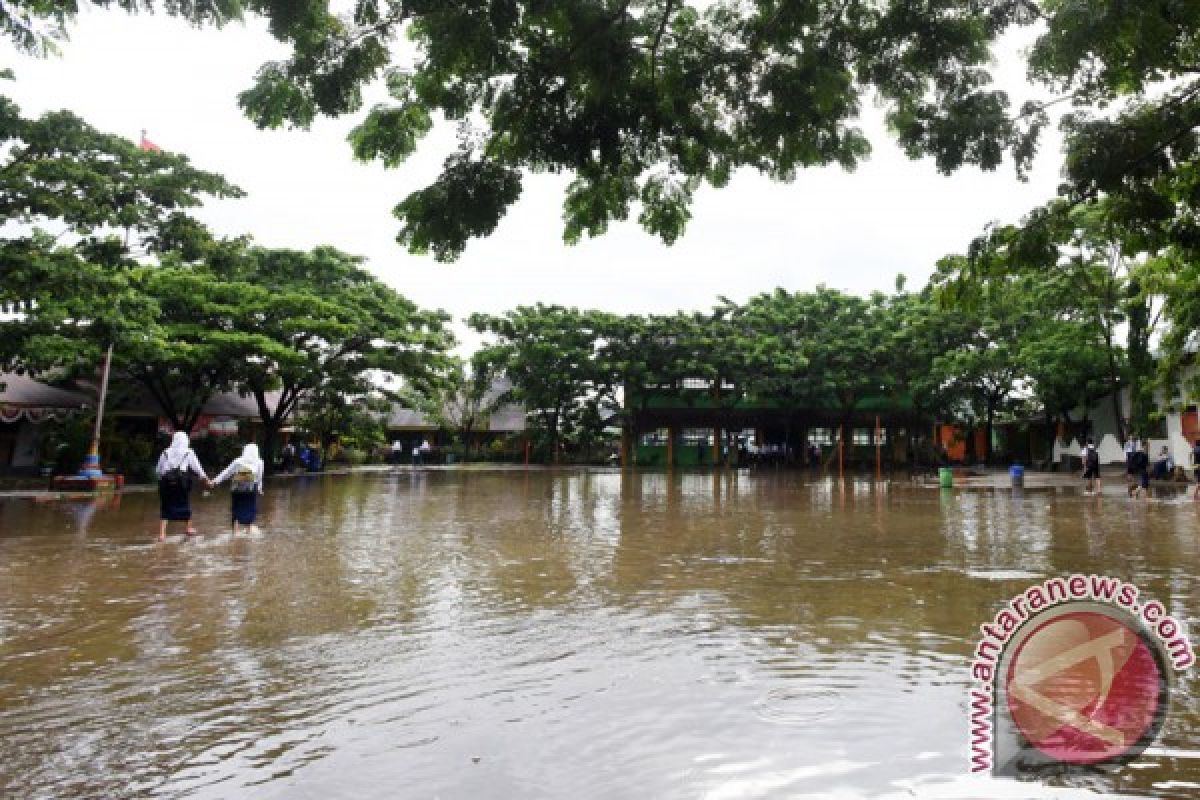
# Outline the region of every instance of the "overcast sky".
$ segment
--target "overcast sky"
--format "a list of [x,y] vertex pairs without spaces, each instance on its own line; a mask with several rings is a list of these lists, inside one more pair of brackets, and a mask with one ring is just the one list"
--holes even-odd
[[[459,262],[448,264],[409,254],[393,241],[400,225],[390,211],[407,193],[432,181],[455,141],[447,125],[437,129],[399,171],[353,161],[345,136],[362,115],[317,122],[310,131],[260,131],[242,116],[235,101],[263,61],[284,54],[259,21],[197,31],[170,17],[91,11],[82,14],[60,56],[38,60],[5,53],[18,79],[4,87],[29,115],[66,107],[100,129],[137,139],[142,129],[162,148],[187,154],[198,167],[221,173],[248,193],[247,198],[211,203],[198,215],[224,235],[250,233],[265,246],[307,248],[324,243],[367,257],[370,270],[421,305],[445,309],[459,321],[471,311],[496,312],[537,301],[623,312],[661,312],[709,307],[719,294],[738,300],[780,286],[794,291],[822,284],[859,293],[891,288],[897,272],[907,274],[910,287],[922,286],[940,256],[962,251],[990,220],[1013,221],[1054,195],[1061,163],[1058,137],[1047,138],[1028,183],[1018,182],[1009,163],[992,174],[968,168],[951,177],[938,175],[931,160],[909,161],[884,134],[877,109],[867,108],[863,125],[875,145],[872,157],[852,174],[836,168],[806,170],[791,184],[778,184],[751,172],[739,173],[724,190],[700,189],[687,233],[671,248],[643,232],[634,220],[614,225],[607,235],[569,247],[562,243],[561,205],[565,176],[529,176],[521,199],[489,239],[473,241]],[[1019,103],[1033,91],[1024,85],[1020,60],[1004,57],[994,70]],[[469,348],[476,339],[459,323],[456,331]]]

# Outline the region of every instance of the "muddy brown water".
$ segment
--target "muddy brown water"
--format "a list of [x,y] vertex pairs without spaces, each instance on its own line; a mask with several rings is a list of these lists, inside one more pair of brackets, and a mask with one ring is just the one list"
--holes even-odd
[[938,491],[909,484],[837,483],[784,473],[405,472],[272,480],[262,503],[262,533],[234,538],[226,531],[226,495],[195,500],[200,537],[153,542],[158,502],[152,493],[125,494],[117,503],[0,499],[0,797],[395,798],[1091,797],[1118,794],[1166,797],[1200,796],[1200,699],[1194,670],[1178,676],[1160,740],[1129,765],[1014,782],[967,775],[967,666],[980,632],[1005,600],[1038,581],[1079,571],[1110,574],[1133,582],[1198,632],[1197,575],[1200,558],[1200,507],[1186,494],[1146,503],[1084,497],[1073,488]]

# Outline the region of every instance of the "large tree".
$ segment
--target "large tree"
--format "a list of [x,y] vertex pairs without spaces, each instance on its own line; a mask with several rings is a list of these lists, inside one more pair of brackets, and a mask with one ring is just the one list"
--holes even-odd
[[[601,232],[636,209],[640,224],[670,242],[684,230],[693,196],[702,182],[721,187],[740,166],[786,180],[802,167],[836,163],[852,169],[870,150],[857,122],[864,98],[885,106],[889,126],[910,156],[932,155],[943,172],[971,164],[993,169],[1009,153],[1021,171],[1029,164],[1052,106],[1069,102],[1065,196],[1075,203],[1113,195],[1130,223],[1181,247],[1200,248],[1195,155],[1200,144],[1200,5],[1189,0],[930,0],[558,0],[474,0],[458,3],[423,0],[355,0],[336,13],[330,0],[91,0],[92,5],[135,11],[159,8],[198,24],[221,24],[247,11],[267,16],[271,33],[292,49],[287,59],[265,63],[240,103],[258,126],[310,125],[318,115],[338,116],[360,112],[367,86],[383,80],[392,99],[371,109],[350,137],[356,156],[395,167],[413,152],[439,116],[461,125],[460,147],[431,185],[413,192],[395,207],[402,222],[399,240],[412,249],[454,259],[471,237],[488,235],[519,195],[527,171],[563,171],[574,177],[564,202],[567,240]],[[0,5],[0,27],[20,48],[39,53],[62,36],[79,0],[13,0]],[[996,39],[1014,26],[1037,24],[1040,30],[1027,56],[1028,76],[1046,92],[1017,108],[986,71]]]
[[421,411],[442,429],[453,431],[461,438],[463,449],[463,461],[470,461],[472,454],[472,437],[489,423],[490,416],[511,400],[512,389],[503,379],[503,369],[485,352],[480,352],[467,363],[457,359],[451,362],[443,381],[424,392],[407,393],[406,400]]
[[599,321],[600,333],[595,361],[597,394],[617,417],[622,429],[622,457],[628,462],[635,432],[633,422],[638,413],[646,410],[654,395],[645,389],[678,386],[688,375],[689,363],[680,353],[685,345],[680,336],[680,319],[674,315],[646,315],[630,314],[622,316],[612,315]]
[[612,319],[608,315],[553,305],[538,304],[534,306],[521,306],[502,315],[472,314],[467,321],[478,332],[491,334],[494,340],[482,350],[479,359],[503,372],[513,384],[515,398],[524,403],[527,413],[546,437],[550,460],[559,463],[563,439],[572,429],[577,417],[587,411],[589,401],[595,399],[607,384],[603,363],[598,357],[602,336]]
[[154,320],[114,341],[115,363],[120,371],[144,388],[176,430],[192,431],[208,401],[217,393],[233,390],[243,382],[249,365],[290,358],[290,343],[273,338],[269,329],[246,323],[262,317],[277,305],[270,289],[247,281],[228,280],[206,267],[166,266],[158,265],[137,268],[132,284],[154,311]]
[[788,393],[782,396],[805,401],[810,407],[835,409],[843,424],[848,424],[857,405],[866,397],[887,395],[895,389],[888,373],[889,319],[886,313],[886,296],[877,293],[865,298],[820,285],[814,292],[778,293],[751,300],[748,308],[760,307],[767,297],[779,316],[773,325],[785,324],[786,336],[776,338],[774,346],[784,372],[777,373],[783,384],[776,391]]
[[[964,421],[972,425],[983,423],[985,432],[984,453],[980,454],[986,462],[991,462],[994,426],[998,416],[1008,408],[1027,377],[1027,370],[1019,357],[1032,325],[1047,311],[1035,303],[1026,283],[1017,277],[989,281],[976,289],[967,307],[951,310],[941,318],[941,324],[956,328],[958,346],[936,356],[930,367],[935,380],[949,390]],[[932,281],[936,287],[963,270],[963,257],[955,256],[941,260]]]
[[262,292],[261,302],[242,306],[236,329],[254,331],[267,344],[237,362],[236,386],[254,396],[264,428],[263,458],[271,461],[282,425],[317,392],[335,392],[347,397],[365,397],[382,385],[398,382],[421,389],[438,380],[448,365],[447,351],[455,341],[445,325],[449,318],[444,312],[423,310],[362,268],[362,259],[328,247],[319,247],[309,252],[251,247],[240,256],[227,259],[218,266],[220,276],[232,283],[251,283]]
[[[852,169],[871,149],[857,122],[865,98],[882,104],[900,143],[912,156],[932,154],[945,172],[969,163],[992,169],[1011,151],[1020,167],[1028,164],[1045,112],[1033,105],[1017,113],[987,72],[993,41],[1010,26],[1045,18],[1050,23],[1045,50],[1068,57],[1072,54],[1051,37],[1071,14],[1048,0],[939,0],[920,4],[906,0],[771,0],[707,2],[700,0],[475,0],[461,4],[420,0],[356,0],[340,15],[327,0],[190,0],[118,0],[126,10],[160,7],[198,23],[223,21],[244,9],[268,16],[272,33],[292,48],[289,58],[264,64],[240,103],[259,126],[310,125],[318,115],[339,116],[360,111],[368,84],[384,80],[392,99],[371,109],[350,137],[356,156],[394,167],[411,154],[439,116],[462,125],[461,145],[432,184],[413,192],[396,206],[403,244],[453,259],[471,237],[489,234],[519,195],[527,171],[565,172],[574,177],[564,201],[566,239],[597,234],[635,210],[641,225],[670,243],[683,231],[695,191],[702,185],[724,186],[735,169],[746,167],[786,180],[805,167],[835,163]],[[37,22],[59,23],[76,8],[76,0],[18,0],[5,4],[0,20],[18,43],[36,50]],[[1052,58],[1042,58],[1046,80],[1062,80]]]
[[[1155,408],[1153,391],[1157,372],[1150,346],[1163,310],[1163,294],[1158,290],[1165,266],[1175,265],[1185,250],[1165,245],[1163,240],[1147,236],[1144,229],[1130,223],[1120,198],[1110,196],[1084,206],[1058,200],[1034,211],[1019,225],[997,226],[973,244],[969,260],[960,260],[956,292],[969,300],[974,288],[992,281],[1005,282],[1015,278],[1033,280],[1030,291],[1038,292],[1044,304],[1087,325],[1106,361],[1107,382],[1119,439],[1145,432]],[[1125,409],[1118,389],[1130,388],[1130,407]],[[1176,258],[1164,258],[1167,252],[1176,253]]]
[[[206,398],[228,384],[230,359],[238,354],[219,325],[205,341],[198,341],[204,320],[212,320],[217,291],[205,278],[188,270],[223,247],[187,212],[208,197],[238,197],[242,192],[218,175],[193,168],[184,155],[142,149],[127,139],[99,131],[69,112],[59,111],[28,119],[11,100],[0,95],[0,140],[5,146],[0,162],[0,220],[10,225],[0,243],[0,304],[14,312],[0,319],[0,368],[92,377],[107,348],[113,347],[116,365],[146,388],[176,426],[189,430]],[[175,267],[160,272],[152,264],[164,257]],[[181,283],[186,284],[178,297],[169,295]]]
[[[116,234],[120,246],[136,254],[187,249],[192,256],[197,236],[202,238],[202,228],[185,213],[198,206],[207,198],[240,197],[243,193],[219,175],[194,168],[185,155],[142,148],[124,137],[99,131],[69,111],[52,111],[35,118],[24,117],[13,100],[0,95],[0,145],[5,146],[0,157],[0,221],[47,229],[56,236],[94,248]],[[13,233],[5,241],[24,241],[26,237]]]
[[1161,357],[1158,364],[1159,377],[1168,405],[1177,408],[1200,405],[1200,371],[1197,367],[1197,355],[1200,351],[1200,260],[1189,257],[1178,250],[1170,250],[1147,265],[1146,278],[1148,286],[1163,295],[1165,299],[1163,315],[1166,323],[1161,342]]

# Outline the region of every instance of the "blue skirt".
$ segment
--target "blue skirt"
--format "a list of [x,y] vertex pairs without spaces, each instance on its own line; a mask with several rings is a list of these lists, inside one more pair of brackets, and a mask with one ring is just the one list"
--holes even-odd
[[168,521],[189,521],[192,515],[188,490],[182,487],[170,486],[160,482],[159,488],[160,504],[160,519]]
[[232,492],[231,496],[232,500],[232,520],[240,524],[252,524],[256,521],[257,507],[257,492]]

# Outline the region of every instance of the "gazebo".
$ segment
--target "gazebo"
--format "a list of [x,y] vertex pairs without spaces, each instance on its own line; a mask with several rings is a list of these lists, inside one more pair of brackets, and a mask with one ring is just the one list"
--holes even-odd
[[78,393],[56,388],[16,373],[2,373],[0,377],[0,472],[33,472],[40,468],[43,422],[85,410],[92,404],[90,398]]

